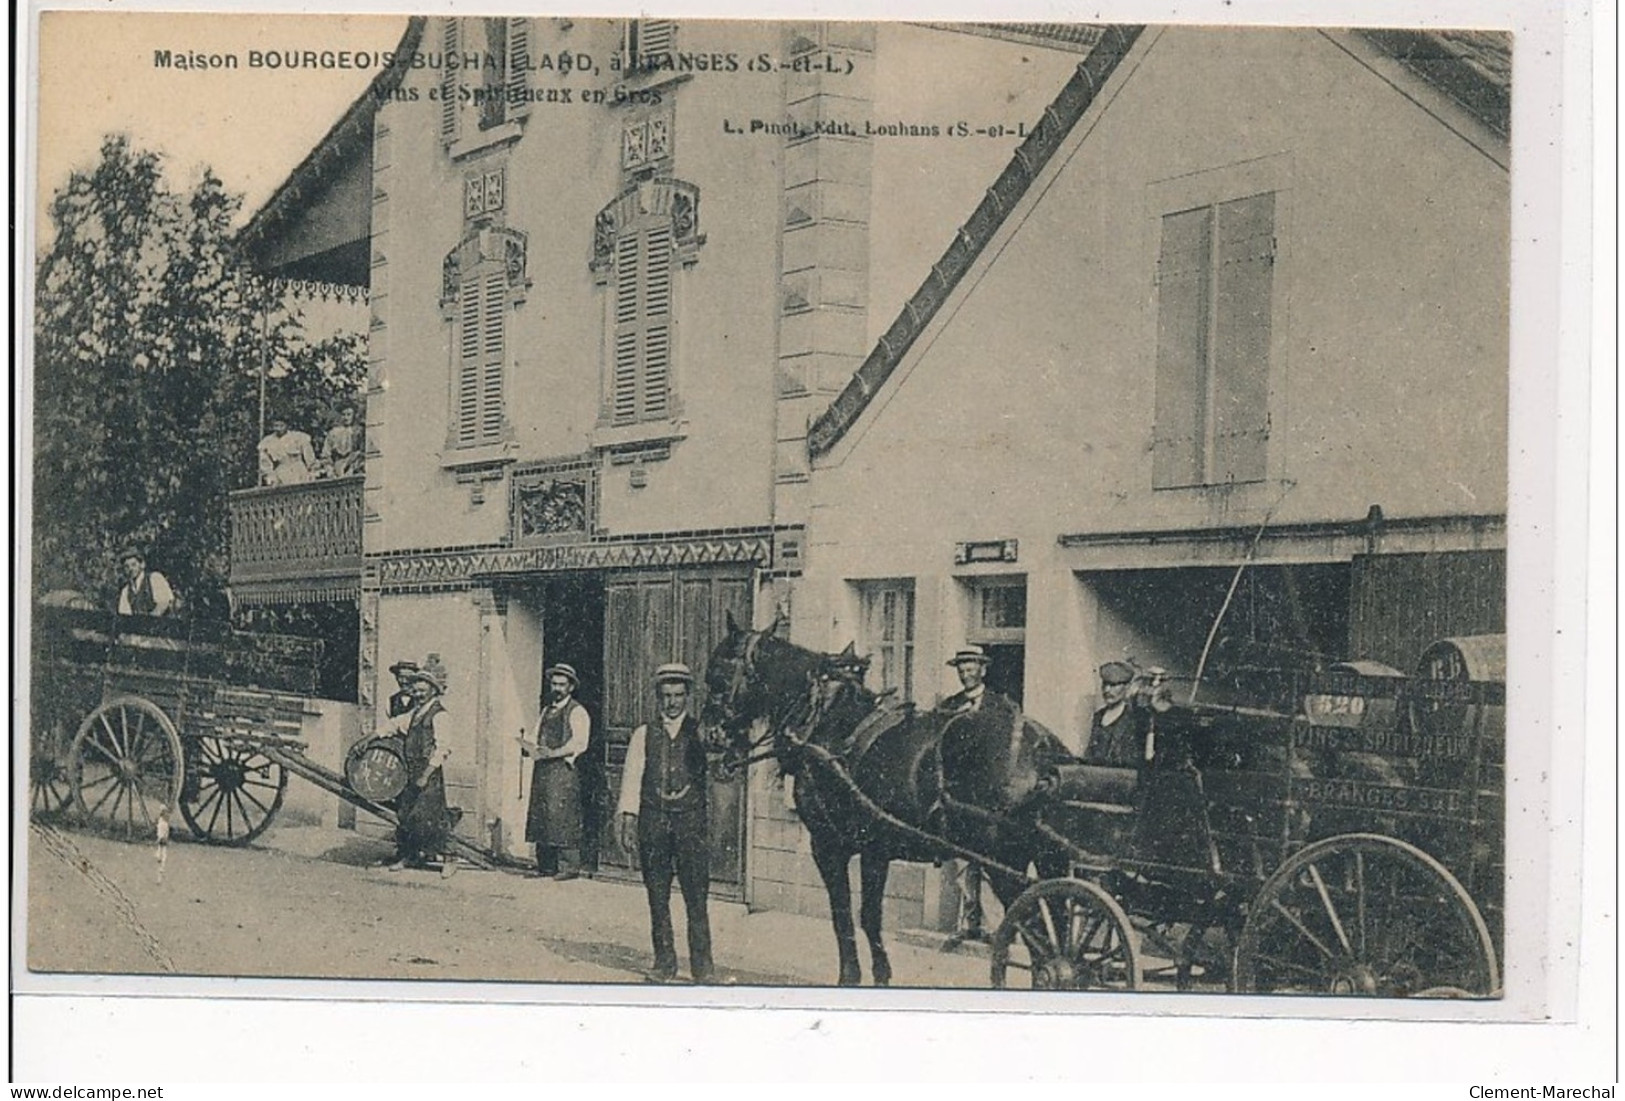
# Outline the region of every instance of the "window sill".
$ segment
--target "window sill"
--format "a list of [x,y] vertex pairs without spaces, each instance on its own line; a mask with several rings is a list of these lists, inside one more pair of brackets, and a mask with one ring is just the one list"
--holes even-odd
[[686,423],[663,420],[620,426],[600,426],[592,432],[591,446],[596,450],[613,452],[649,448],[662,444],[669,444],[686,438]]
[[461,137],[450,146],[448,151],[452,161],[458,161],[490,148],[516,141],[523,135],[523,126],[519,121],[508,120],[496,126]]
[[508,466],[516,461],[515,449],[512,443],[504,443],[449,450],[441,453],[440,462],[442,468],[458,474],[469,473]]

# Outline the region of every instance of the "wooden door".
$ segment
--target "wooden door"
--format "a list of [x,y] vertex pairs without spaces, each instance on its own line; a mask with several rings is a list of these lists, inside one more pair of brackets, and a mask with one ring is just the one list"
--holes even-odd
[[[751,578],[740,572],[682,571],[639,571],[610,575],[605,582],[605,694],[603,712],[609,739],[609,774],[612,797],[619,791],[628,740],[636,726],[659,720],[652,675],[655,668],[669,661],[683,661],[693,669],[697,683],[690,709],[698,715],[706,658],[723,635],[729,611],[743,624],[751,620]],[[712,782],[710,792],[713,891],[732,898],[742,896],[744,877],[745,784],[738,778],[727,783]],[[632,861],[611,838],[604,847],[605,863],[631,868]]]

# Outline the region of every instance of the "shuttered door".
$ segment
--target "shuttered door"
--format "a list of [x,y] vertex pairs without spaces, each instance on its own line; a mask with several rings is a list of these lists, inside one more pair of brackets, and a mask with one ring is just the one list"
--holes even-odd
[[[751,581],[747,574],[664,571],[641,571],[608,577],[606,581],[605,628],[605,696],[603,709],[609,740],[611,794],[618,793],[628,741],[635,726],[658,722],[658,708],[651,677],[656,666],[671,661],[683,661],[694,670],[697,682],[691,710],[698,714],[706,659],[725,632],[726,615],[731,611],[742,623],[750,621]],[[743,890],[744,784],[739,778],[725,784],[711,783],[712,878],[717,893],[737,898]],[[605,849],[605,862],[630,869],[632,861],[611,842]]]
[[455,401],[456,445],[461,447],[500,442],[503,436],[506,296],[506,276],[499,266],[484,265],[464,278],[459,288],[459,359]]
[[1505,632],[1506,576],[1505,553],[1499,550],[1418,554],[1360,555],[1352,563],[1350,632],[1352,656],[1382,661],[1410,674],[1427,645],[1444,638]]

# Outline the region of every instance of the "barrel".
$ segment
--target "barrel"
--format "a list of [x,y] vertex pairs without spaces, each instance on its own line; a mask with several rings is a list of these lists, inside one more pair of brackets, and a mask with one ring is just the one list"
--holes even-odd
[[346,783],[352,791],[375,802],[386,802],[395,798],[404,790],[408,777],[403,745],[399,737],[383,736],[364,740],[355,744],[346,756],[344,774]]
[[1429,645],[1420,656],[1412,689],[1410,711],[1414,729],[1420,733],[1441,735],[1482,733],[1500,737],[1504,732],[1504,690],[1506,675],[1506,637],[1502,634],[1447,638]]

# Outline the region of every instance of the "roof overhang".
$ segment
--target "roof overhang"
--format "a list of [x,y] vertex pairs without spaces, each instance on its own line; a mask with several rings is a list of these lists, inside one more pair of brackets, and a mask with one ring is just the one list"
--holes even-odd
[[237,244],[257,271],[283,278],[349,286],[368,286],[370,278],[373,126],[378,109],[402,83],[411,65],[407,63],[421,42],[427,18],[412,16],[395,51],[397,63],[384,67],[321,140],[236,235]]

